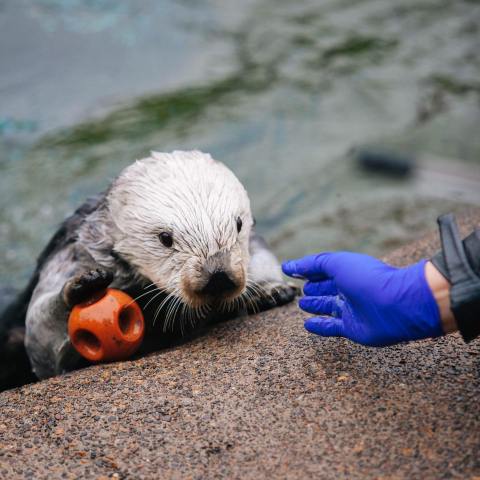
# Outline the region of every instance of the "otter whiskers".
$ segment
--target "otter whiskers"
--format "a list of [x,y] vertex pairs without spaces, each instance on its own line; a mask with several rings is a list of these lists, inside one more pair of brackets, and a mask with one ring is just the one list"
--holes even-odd
[[[179,325],[183,336],[187,323],[193,328],[197,322],[207,317],[214,307],[213,305],[205,304],[197,306],[193,306],[183,299],[180,286],[176,286],[172,289],[159,288],[155,283],[151,283],[142,288],[146,291],[139,294],[132,302],[136,301],[149,295],[152,295],[143,307],[144,311],[162,295],[166,295],[155,307],[153,318],[153,325],[155,325],[158,317],[164,312],[163,331],[165,332],[170,329],[174,332],[174,327],[176,320],[180,321]],[[216,311],[227,313],[241,311],[257,313],[261,310],[258,303],[259,298],[269,298],[275,303],[275,297],[265,289],[262,285],[248,277],[245,289],[242,294],[232,299],[227,299],[216,305]]]
[[[153,293],[158,292],[160,293],[165,292],[165,289],[161,289],[156,286],[155,283],[153,283],[143,288],[145,289],[149,288],[153,288],[152,289],[135,297],[127,306],[129,306],[141,298],[145,296]],[[151,301],[153,299],[150,299],[146,306],[143,308],[146,308]],[[153,297],[154,299],[157,295]],[[151,287],[155,286],[155,288]]]

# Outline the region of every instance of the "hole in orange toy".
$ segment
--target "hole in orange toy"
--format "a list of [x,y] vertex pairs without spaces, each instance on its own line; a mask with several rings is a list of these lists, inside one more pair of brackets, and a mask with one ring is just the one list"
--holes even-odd
[[98,338],[94,334],[87,330],[81,329],[75,332],[74,344],[81,349],[85,349],[88,354],[95,356],[101,351],[101,344]]
[[136,309],[132,306],[127,306],[120,311],[119,318],[119,327],[122,333],[127,336],[137,336],[141,333],[142,325],[137,313]]

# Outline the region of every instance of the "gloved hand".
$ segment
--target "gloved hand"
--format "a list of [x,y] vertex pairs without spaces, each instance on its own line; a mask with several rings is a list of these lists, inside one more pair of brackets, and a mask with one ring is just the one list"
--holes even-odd
[[285,274],[293,277],[308,279],[304,286],[304,295],[299,302],[299,307],[306,311],[320,316],[308,319],[305,323],[305,327],[308,331],[324,336],[340,336],[368,346],[386,346],[405,341],[439,336],[443,334],[440,317],[439,309],[425,278],[425,260],[404,268],[395,268],[367,255],[347,252],[315,254],[283,263],[282,268]]

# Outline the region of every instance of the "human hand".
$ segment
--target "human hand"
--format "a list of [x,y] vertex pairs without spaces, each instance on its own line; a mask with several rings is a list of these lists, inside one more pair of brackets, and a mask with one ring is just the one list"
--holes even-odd
[[299,302],[299,307],[310,313],[321,315],[306,320],[305,327],[308,331],[324,336],[334,336],[345,337],[364,345],[381,347],[405,341],[441,336],[443,334],[439,309],[425,276],[426,259],[405,268],[394,268],[369,255],[347,252],[315,254],[283,263],[282,268],[285,274],[293,277],[307,279],[304,288],[304,295]]

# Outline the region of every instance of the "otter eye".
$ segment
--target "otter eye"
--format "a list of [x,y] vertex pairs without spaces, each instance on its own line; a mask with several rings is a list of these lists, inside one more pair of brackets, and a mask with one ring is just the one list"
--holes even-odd
[[164,246],[169,248],[170,247],[173,245],[173,235],[167,232],[163,232],[159,234],[159,238],[161,242]]
[[237,217],[236,224],[237,228],[237,232],[240,232],[242,228],[243,223],[241,218],[239,217]]

